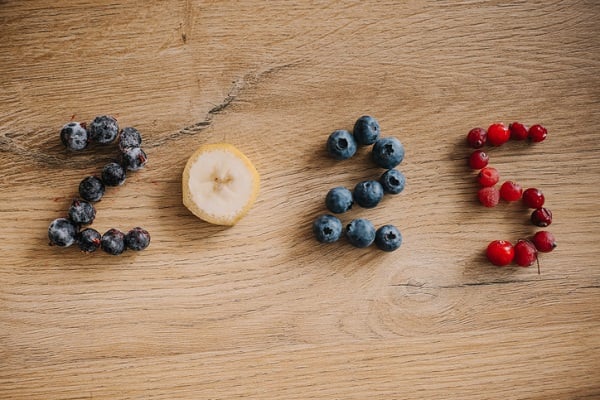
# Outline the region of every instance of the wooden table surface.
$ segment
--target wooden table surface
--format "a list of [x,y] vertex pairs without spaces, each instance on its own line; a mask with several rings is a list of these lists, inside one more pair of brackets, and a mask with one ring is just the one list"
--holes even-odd
[[[600,399],[600,38],[600,7],[597,1],[516,2],[481,1],[383,2],[133,1],[0,1],[0,399],[426,399]],[[103,197],[93,227],[102,232],[112,227],[126,230],[139,224],[151,231],[152,243],[146,251],[115,256],[47,246],[47,227],[51,220],[64,215],[82,177],[96,173],[117,153],[114,146],[70,153],[59,143],[59,128],[72,117],[86,122],[101,114],[116,115],[121,126],[136,126],[142,133],[150,163]],[[405,244],[394,253],[352,248],[346,241],[320,246],[311,235],[311,220],[325,211],[324,196],[329,188],[379,176],[383,171],[373,166],[364,147],[349,161],[335,162],[324,154],[325,139],[334,129],[351,129],[357,117],[369,113],[380,120],[383,135],[399,137],[407,151],[400,168],[407,176],[406,190],[371,210],[356,208],[341,217],[343,222],[363,216],[378,226],[391,222],[402,230]],[[464,166],[469,153],[464,141],[469,128],[514,120],[545,125],[550,132],[544,143],[511,142],[488,152],[504,178],[542,189],[555,220],[549,228],[560,243],[555,252],[541,255],[541,276],[535,268],[491,267],[482,253],[490,240],[526,238],[538,229],[529,223],[529,212],[517,203],[486,209],[477,203],[474,173]],[[186,160],[201,143],[232,142],[254,162],[263,181],[256,205],[236,227],[222,228],[197,220],[181,203],[181,174]]]

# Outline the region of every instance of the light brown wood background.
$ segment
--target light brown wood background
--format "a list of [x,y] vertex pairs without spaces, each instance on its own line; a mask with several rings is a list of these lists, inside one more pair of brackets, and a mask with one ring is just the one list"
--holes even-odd
[[[509,2],[487,1],[330,2],[170,1],[0,1],[0,399],[374,399],[600,399],[600,23],[598,1]],[[140,128],[150,160],[146,169],[130,175],[124,187],[109,190],[97,207],[96,229],[146,227],[152,234],[152,245],[144,252],[115,257],[47,246],[48,222],[64,214],[81,178],[98,171],[114,154],[114,148],[68,154],[59,142],[58,129],[73,116],[82,121],[104,113],[117,115],[121,125]],[[326,190],[380,175],[363,148],[351,161],[334,162],[322,151],[329,132],[350,127],[363,113],[378,117],[384,135],[400,137],[408,153],[401,167],[408,179],[406,191],[372,210],[354,209],[343,221],[362,215],[377,224],[394,223],[404,232],[405,244],[395,253],[355,249],[344,242],[318,246],[310,232],[311,221],[322,211]],[[491,267],[481,253],[491,239],[515,240],[535,231],[521,205],[504,203],[492,211],[477,205],[473,172],[466,168],[465,134],[473,127],[516,120],[547,125],[549,138],[541,144],[510,143],[489,153],[504,178],[543,189],[555,219],[550,228],[560,243],[555,252],[541,256],[542,270]],[[197,219],[181,205],[180,176],[186,159],[200,143],[232,142],[253,160],[263,179],[260,197],[249,215],[232,229],[211,226]]]

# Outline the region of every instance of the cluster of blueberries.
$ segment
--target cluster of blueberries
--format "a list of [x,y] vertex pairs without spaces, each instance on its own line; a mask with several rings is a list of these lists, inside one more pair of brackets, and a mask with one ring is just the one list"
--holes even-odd
[[79,185],[79,191],[80,199],[74,199],[69,208],[67,218],[58,218],[51,222],[48,231],[48,236],[51,245],[67,247],[77,243],[82,252],[89,253],[93,252],[100,248],[111,255],[118,255],[124,252],[127,248],[138,251],[147,248],[150,242],[150,235],[145,229],[138,227],[133,228],[126,234],[115,228],[110,229],[102,235],[94,229],[88,227],[82,230],[80,228],[91,224],[96,217],[96,210],[92,203],[99,201],[104,196],[106,186],[118,186],[123,184],[126,178],[126,170],[136,171],[144,167],[147,161],[147,156],[141,147],[142,139],[138,130],[131,127],[123,128],[120,132],[116,118],[106,115],[96,117],[90,124],[89,129],[85,122],[71,122],[64,125],[60,133],[61,142],[70,150],[75,151],[85,150],[90,142],[102,144],[110,144],[117,141],[119,149],[119,161],[109,163],[102,168],[101,177],[89,176],[83,179]]
[[[328,210],[336,214],[340,214],[350,210],[355,202],[363,208],[373,208],[377,206],[385,194],[397,194],[403,191],[405,184],[405,176],[395,167],[403,161],[405,152],[402,143],[394,137],[380,138],[380,126],[377,120],[370,116],[362,116],[355,123],[352,134],[346,130],[336,130],[328,138],[326,147],[329,154],[337,160],[349,159],[356,153],[358,145],[373,145],[371,154],[373,162],[378,166],[386,170],[378,180],[368,180],[360,182],[355,186],[353,192],[344,187],[335,187],[326,194],[325,204]],[[390,224],[382,226],[376,230],[373,224],[369,220],[362,218],[358,218],[351,221],[346,227],[345,233],[348,240],[353,246],[360,248],[369,247],[373,242],[383,251],[393,251],[399,248],[402,242],[402,235],[396,227]],[[324,214],[317,217],[313,224],[313,232],[317,240],[322,243],[331,243],[336,241],[341,237],[343,229],[340,219],[330,214]]]

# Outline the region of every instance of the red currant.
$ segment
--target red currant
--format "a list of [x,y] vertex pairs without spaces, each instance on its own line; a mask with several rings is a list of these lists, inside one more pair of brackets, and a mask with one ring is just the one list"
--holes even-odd
[[514,247],[514,260],[516,264],[522,267],[528,267],[532,265],[537,259],[537,252],[536,248],[533,243],[527,240],[521,239],[517,241]]
[[532,126],[529,129],[529,137],[532,142],[540,142],[546,139],[547,134],[547,130],[541,125],[537,124]]
[[522,199],[525,205],[529,208],[540,208],[544,205],[545,198],[543,194],[539,189],[533,188],[527,188],[523,193]]
[[499,146],[503,144],[509,140],[510,136],[510,132],[508,128],[504,124],[500,123],[496,123],[489,126],[487,133],[487,141],[494,146]]
[[499,203],[500,197],[500,193],[498,189],[492,186],[488,187],[484,187],[478,190],[478,198],[481,204],[489,208],[495,207]]
[[501,185],[500,190],[500,194],[501,198],[507,201],[511,202],[519,200],[521,198],[523,191],[522,186],[512,181],[506,181]]
[[490,167],[485,167],[481,169],[477,176],[477,180],[482,187],[486,187],[493,186],[499,181],[499,174],[496,168]]
[[542,207],[533,211],[531,216],[531,220],[534,225],[541,227],[546,227],[552,223],[552,214],[550,210],[546,208]]
[[517,140],[523,140],[527,139],[529,135],[527,127],[521,123],[517,122],[512,122],[514,123],[509,124],[509,129],[511,138]]
[[487,165],[489,161],[489,156],[484,151],[480,150],[476,150],[470,155],[468,163],[471,169],[481,169],[487,166]]
[[513,246],[509,241],[501,240],[496,240],[491,242],[488,246],[486,251],[486,255],[489,261],[493,264],[497,266],[505,266],[509,264],[513,261],[515,254],[515,250]]
[[538,251],[543,252],[550,252],[557,246],[555,238],[553,234],[547,231],[539,231],[533,236],[532,240],[534,244]]
[[481,128],[474,128],[469,131],[467,138],[467,141],[470,147],[477,149],[481,148],[486,143],[487,137],[487,133],[485,129]]

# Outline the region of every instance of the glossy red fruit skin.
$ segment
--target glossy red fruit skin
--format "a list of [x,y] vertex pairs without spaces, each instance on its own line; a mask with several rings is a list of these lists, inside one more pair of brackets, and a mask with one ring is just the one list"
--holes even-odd
[[529,136],[528,128],[524,125],[518,122],[514,122],[510,124],[509,123],[510,138],[516,140],[524,140],[528,138]]
[[541,125],[537,124],[530,127],[528,133],[529,131],[529,139],[533,142],[541,142],[545,140],[547,136],[547,129]]
[[521,239],[517,241],[514,247],[514,260],[516,264],[522,267],[528,267],[534,264],[537,259],[537,250],[534,244],[527,240]]
[[512,181],[506,181],[501,185],[500,190],[500,195],[502,199],[506,201],[513,202],[521,199],[523,191],[521,185]]
[[510,132],[508,128],[504,124],[500,123],[497,123],[490,125],[487,131],[487,142],[494,146],[499,146],[507,142],[510,138]]
[[493,264],[497,266],[505,266],[510,264],[513,260],[515,255],[515,251],[513,245],[509,241],[501,240],[496,240],[489,243],[489,244],[486,250],[486,255],[489,261]]
[[482,128],[474,128],[469,131],[467,136],[467,140],[468,144],[471,148],[478,149],[484,146],[487,140],[487,131]]
[[545,200],[543,193],[539,189],[535,188],[528,188],[523,192],[522,199],[524,204],[529,208],[533,208],[535,209],[543,207]]
[[496,168],[487,166],[480,170],[477,176],[478,183],[483,187],[487,187],[494,186],[499,180],[499,174]]
[[546,253],[551,251],[557,247],[556,239],[553,234],[547,231],[539,231],[533,236],[532,241],[538,251]]
[[500,191],[495,187],[492,186],[488,187],[484,187],[478,190],[478,198],[481,204],[486,207],[491,208],[495,207],[499,203],[500,197]]
[[542,207],[533,211],[531,215],[531,220],[534,225],[541,227],[546,227],[552,223],[552,212],[547,208]]
[[476,150],[470,155],[468,163],[470,168],[473,169],[478,170],[476,169],[481,169],[487,166],[489,162],[489,156],[484,151],[480,150]]

